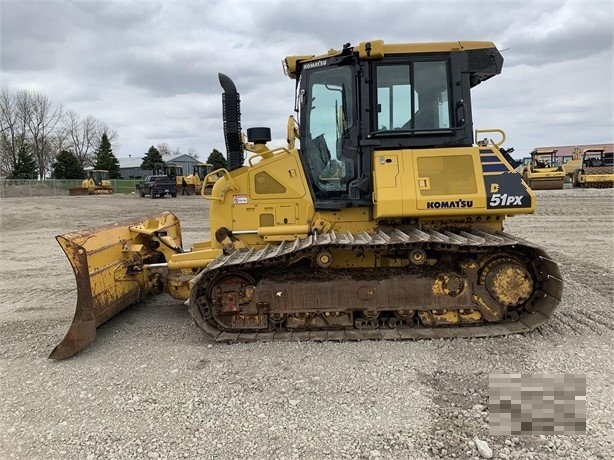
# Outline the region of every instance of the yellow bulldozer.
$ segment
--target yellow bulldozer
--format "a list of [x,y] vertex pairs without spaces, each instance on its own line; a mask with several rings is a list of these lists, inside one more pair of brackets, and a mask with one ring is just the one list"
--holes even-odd
[[184,176],[183,167],[179,165],[172,163],[155,163],[153,170],[153,175],[167,175],[171,180],[175,181],[178,187],[180,193]]
[[210,195],[214,185],[219,176],[210,174],[214,168],[213,164],[205,163],[194,164],[192,174],[188,175],[185,179],[188,186],[188,190],[190,194],[199,193],[203,193],[206,195]]
[[582,153],[582,157],[581,166],[572,173],[572,183],[574,187],[593,188],[610,188],[614,186],[614,161],[612,152],[605,152],[605,147],[600,148],[591,148],[585,149]]
[[[272,149],[270,128],[256,127],[241,131],[240,97],[232,80],[221,73],[223,124],[229,167],[210,172],[207,177],[219,176],[210,195],[201,194],[210,204],[211,238],[183,249],[179,219],[169,211],[137,221],[57,236],[75,271],[78,297],[75,315],[66,337],[52,350],[51,359],[72,356],[95,340],[96,328],[124,308],[152,294],[167,293],[186,304],[195,322],[214,341],[295,340],[302,341],[482,337],[527,332],[547,322],[561,300],[563,284],[558,266],[540,247],[502,231],[505,217],[535,212],[535,196],[506,158],[503,131],[497,129],[473,130],[471,89],[501,72],[503,58],[493,43],[470,41],[391,45],[375,39],[318,55],[288,56],[284,61],[285,73],[296,82],[295,117],[287,122],[287,145]],[[484,133],[497,133],[498,140],[473,140]],[[244,165],[245,151],[252,153]]]
[[534,190],[555,189],[563,189],[565,178],[565,172],[562,166],[557,164],[556,157],[557,150],[553,149],[535,149],[531,152],[530,161],[522,168],[522,175],[524,180],[530,188]]
[[107,194],[112,194],[114,190],[109,179],[109,172],[105,170],[90,169],[85,171],[86,177],[81,184],[70,188],[69,193],[70,196],[94,195]]

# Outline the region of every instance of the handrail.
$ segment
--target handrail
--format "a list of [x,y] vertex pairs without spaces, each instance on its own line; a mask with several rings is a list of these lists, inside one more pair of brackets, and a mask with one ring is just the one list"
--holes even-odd
[[492,144],[498,149],[499,149],[501,145],[505,142],[506,138],[505,132],[501,129],[495,128],[488,128],[486,129],[476,129],[475,132],[474,137],[475,138],[477,143],[478,134],[481,133],[498,133],[502,136],[500,142],[496,143],[491,139],[489,139]]
[[272,154],[275,155],[285,153],[290,154],[290,152],[287,148],[283,147],[279,147],[272,150],[268,150],[260,152],[256,152],[248,158],[248,163],[250,167],[253,166],[252,160],[256,158],[257,157],[262,157],[266,155]]
[[204,199],[214,201],[218,201],[221,203],[223,203],[226,192],[230,190],[234,191],[238,191],[239,189],[233,181],[229,171],[224,168],[220,168],[213,171],[206,175],[203,181],[204,185],[207,181],[208,177],[222,173],[227,183],[225,189],[222,190],[221,194],[217,197],[213,195],[213,189],[211,195],[205,195],[205,186],[201,187],[201,195]]

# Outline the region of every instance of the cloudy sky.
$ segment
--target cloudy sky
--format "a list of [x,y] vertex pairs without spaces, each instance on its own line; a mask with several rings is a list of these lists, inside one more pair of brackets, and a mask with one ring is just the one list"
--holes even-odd
[[213,148],[224,151],[221,116],[221,90],[216,76],[219,71],[232,77],[242,97],[242,127],[267,126],[281,145],[288,115],[292,114],[294,82],[282,74],[281,59],[292,54],[319,54],[348,42],[353,43],[380,38],[387,42],[493,40],[506,58],[502,74],[478,86],[473,93],[474,127],[505,129],[508,139],[506,146],[516,148],[515,156],[522,157],[536,146],[604,143],[614,141],[614,3],[610,1],[477,2],[341,1],[190,1],[174,2],[144,1],[0,1],[0,80],[3,87],[35,89],[82,116],[93,114],[118,131],[120,143],[114,154],[119,158],[144,155],[149,146],[163,142],[184,152],[194,147],[204,161]]

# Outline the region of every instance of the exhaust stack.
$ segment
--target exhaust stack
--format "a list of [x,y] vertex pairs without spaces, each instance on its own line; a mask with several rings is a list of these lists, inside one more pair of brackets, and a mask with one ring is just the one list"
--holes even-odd
[[226,146],[229,170],[231,171],[243,166],[244,156],[240,118],[240,96],[233,81],[229,77],[222,73],[218,73],[218,77],[221,85],[224,91],[222,98],[223,112],[223,127]]

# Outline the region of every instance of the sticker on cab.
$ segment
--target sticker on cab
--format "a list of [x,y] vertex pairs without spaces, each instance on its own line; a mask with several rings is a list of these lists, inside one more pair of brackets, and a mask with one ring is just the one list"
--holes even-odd
[[233,204],[247,204],[248,202],[248,195],[233,195]]

